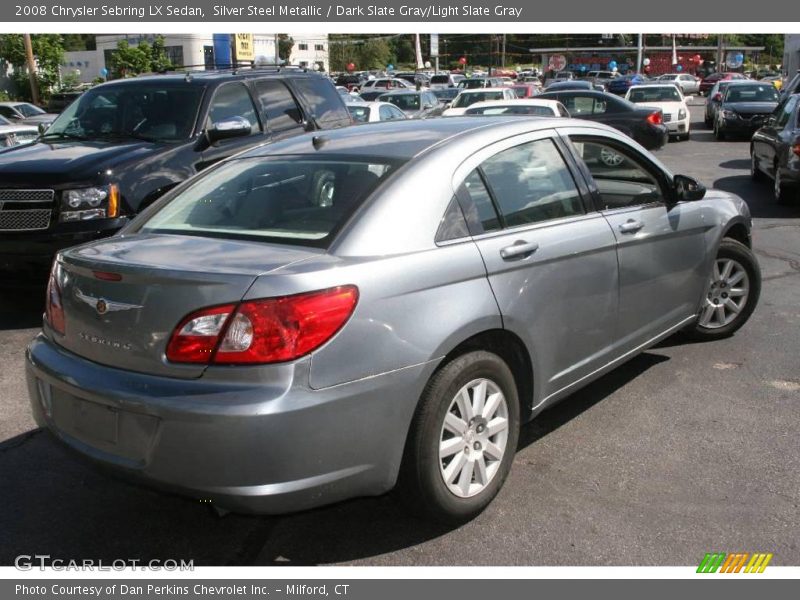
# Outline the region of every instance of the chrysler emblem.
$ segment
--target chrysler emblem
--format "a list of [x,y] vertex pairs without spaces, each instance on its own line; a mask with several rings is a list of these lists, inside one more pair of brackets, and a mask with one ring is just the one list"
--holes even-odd
[[103,315],[109,312],[113,312],[137,309],[142,308],[142,305],[130,304],[112,301],[102,298],[98,298],[82,293],[79,289],[75,288],[75,294],[76,298],[81,301],[94,308],[99,315]]

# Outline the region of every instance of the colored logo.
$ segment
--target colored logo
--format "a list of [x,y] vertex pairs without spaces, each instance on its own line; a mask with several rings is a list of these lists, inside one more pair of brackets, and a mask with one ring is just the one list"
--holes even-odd
[[773,553],[706,553],[703,559],[697,569],[696,573],[763,573],[773,556]]

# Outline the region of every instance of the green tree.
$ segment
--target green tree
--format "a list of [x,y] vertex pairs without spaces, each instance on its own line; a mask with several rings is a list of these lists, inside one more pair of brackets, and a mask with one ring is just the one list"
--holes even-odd
[[357,45],[355,62],[357,69],[361,70],[376,69],[383,69],[392,61],[393,57],[390,47],[386,40],[382,38],[370,38]]
[[287,34],[278,34],[278,53],[279,59],[283,60],[286,64],[290,64],[291,54],[294,44],[294,39]]
[[109,66],[114,78],[122,78],[136,75],[150,70],[150,63],[151,57],[149,44],[143,42],[136,46],[131,46],[127,40],[119,40],[117,44],[116,50],[112,53]]
[[166,51],[165,42],[163,36],[157,36],[150,48],[150,69],[154,72],[164,72],[173,69],[174,67],[169,58]]
[[[41,93],[46,96],[59,79],[59,67],[64,57],[63,37],[56,34],[33,34],[31,38],[34,57],[37,67],[36,75]],[[13,77],[18,94],[23,98],[30,99],[31,95],[23,37],[19,34],[0,35],[0,59],[5,61],[13,67],[14,71]]]

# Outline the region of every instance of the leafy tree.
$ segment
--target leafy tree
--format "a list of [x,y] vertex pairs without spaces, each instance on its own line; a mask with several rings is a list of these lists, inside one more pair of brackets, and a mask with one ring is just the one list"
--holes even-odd
[[278,34],[278,55],[281,60],[285,61],[286,64],[290,64],[291,54],[294,44],[294,39],[287,34]]
[[142,52],[141,43],[137,46],[131,46],[127,40],[118,40],[116,49],[111,55],[109,67],[114,78],[122,78],[135,75],[149,70],[149,54]]
[[157,36],[154,41],[150,49],[150,67],[153,72],[163,72],[175,68],[168,57],[163,36]]
[[[58,83],[59,75],[59,66],[63,62],[64,52],[62,36],[55,34],[33,34],[31,38],[33,52],[37,67],[36,75],[40,91],[43,95],[47,94],[52,87]],[[0,59],[4,60],[14,68],[13,78],[17,90],[21,97],[30,99],[31,95],[23,37],[19,34],[0,35]]]

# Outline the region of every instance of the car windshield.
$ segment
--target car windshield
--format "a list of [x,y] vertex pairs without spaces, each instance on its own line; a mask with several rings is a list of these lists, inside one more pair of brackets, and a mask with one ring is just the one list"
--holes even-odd
[[104,86],[88,91],[66,108],[47,130],[45,138],[69,138],[99,140],[128,137],[153,141],[175,141],[188,139],[193,130],[202,94],[202,88],[198,86],[139,82],[135,84]]
[[670,81],[675,80],[677,79],[677,75],[663,75],[658,78],[660,80]]
[[363,123],[369,121],[370,111],[370,107],[356,104],[349,104],[347,107],[354,121],[358,123]]
[[2,116],[0,116],[0,126],[11,125],[11,122],[4,117]]
[[635,89],[631,89],[628,100],[635,103],[650,102],[681,102],[681,97],[679,91],[674,85],[667,86],[657,86]]
[[471,108],[466,111],[466,115],[503,115],[554,116],[554,112],[550,107],[544,106],[520,105],[510,105],[508,106],[488,106]]
[[17,110],[26,117],[30,117],[43,114],[46,114],[45,111],[36,106],[32,104],[27,103],[23,103],[15,106],[16,110]]
[[473,92],[460,94],[453,102],[452,107],[457,108],[462,108],[470,106],[475,103],[484,101],[505,99],[502,91],[486,91],[484,92]]
[[449,84],[451,78],[447,75],[435,75],[431,77],[430,82],[432,84]]
[[393,104],[402,110],[420,110],[420,96],[417,94],[388,94],[390,95],[381,96],[379,100],[391,103]]
[[485,87],[485,83],[486,83],[484,79],[466,79],[458,82],[458,87],[464,89],[473,89]]
[[725,93],[724,102],[732,103],[739,102],[778,102],[778,93],[774,86],[770,84],[763,84],[759,85],[729,85]]
[[357,159],[346,157],[329,157],[283,156],[274,158],[256,157],[230,161],[209,172],[181,191],[140,226],[140,232],[244,239],[326,248],[337,231],[375,188],[400,165],[397,161]]
[[524,98],[527,96],[528,88],[525,86],[515,86],[511,88],[515,94],[518,98]]

